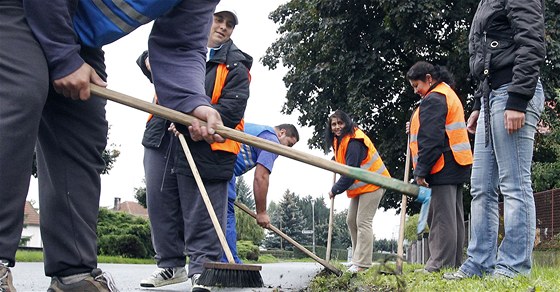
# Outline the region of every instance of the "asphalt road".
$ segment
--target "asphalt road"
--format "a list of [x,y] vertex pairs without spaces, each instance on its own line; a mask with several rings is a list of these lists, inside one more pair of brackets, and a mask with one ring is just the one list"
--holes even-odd
[[[322,270],[323,266],[317,263],[308,263],[293,262],[289,263],[285,263],[263,264],[261,274],[265,287],[263,288],[246,288],[242,289],[238,288],[227,288],[213,289],[213,291],[278,291],[298,291],[305,288],[316,274]],[[110,273],[113,277],[120,291],[145,291],[143,292],[156,291],[160,292],[169,291],[190,291],[191,287],[190,280],[183,283],[156,288],[142,288],[139,286],[140,280],[148,276],[156,269],[155,265],[110,264],[100,264],[99,268]],[[17,263],[12,270],[14,280],[14,284],[18,292],[23,292],[46,291],[50,283],[50,278],[44,277],[43,263]]]

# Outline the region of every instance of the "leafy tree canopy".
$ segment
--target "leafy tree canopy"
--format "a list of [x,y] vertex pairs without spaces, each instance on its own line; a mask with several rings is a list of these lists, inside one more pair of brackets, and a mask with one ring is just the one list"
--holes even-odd
[[[424,60],[447,67],[455,76],[457,93],[467,104],[472,102],[468,97],[475,89],[468,76],[468,34],[471,22],[479,0],[452,1],[448,0],[420,1],[385,0],[292,0],[280,6],[268,16],[279,25],[280,38],[269,47],[261,62],[272,70],[281,64],[289,69],[283,80],[287,88],[286,101],[282,109],[283,114],[291,114],[295,109],[302,114],[297,118],[300,125],[314,127],[314,135],[307,141],[311,148],[324,149],[323,135],[328,115],[332,110],[341,109],[349,113],[374,142],[394,178],[403,178],[406,143],[405,123],[410,118],[414,103],[419,99],[413,92],[404,76],[406,72],[416,61]],[[542,78],[549,98],[560,83],[560,23],[560,5],[552,0],[546,0],[546,9],[548,57],[542,71]],[[382,202],[382,207],[400,209],[400,196],[389,191]],[[409,204],[412,208],[409,212],[418,210],[419,205]],[[464,108],[469,112],[470,104]]]

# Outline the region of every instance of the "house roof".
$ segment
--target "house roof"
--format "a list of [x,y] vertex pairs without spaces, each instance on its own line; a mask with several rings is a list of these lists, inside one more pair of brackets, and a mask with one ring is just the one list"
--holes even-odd
[[24,224],[27,225],[39,225],[40,223],[40,218],[38,213],[34,208],[30,201],[26,201],[24,211]]
[[148,213],[147,209],[143,207],[143,206],[136,202],[130,201],[127,201],[119,203],[118,210],[120,212],[124,212],[133,215],[142,217],[147,219],[148,217]]

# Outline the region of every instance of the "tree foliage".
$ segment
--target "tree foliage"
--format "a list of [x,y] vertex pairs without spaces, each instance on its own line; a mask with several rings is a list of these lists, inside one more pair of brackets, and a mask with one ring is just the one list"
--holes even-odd
[[112,211],[105,208],[100,208],[98,218],[97,228],[98,246],[98,255],[112,255],[137,258],[147,258],[152,257],[155,253],[152,246],[151,237],[151,233],[149,223],[146,219],[121,212]]
[[[465,101],[472,102],[467,98],[475,89],[468,76],[468,35],[470,24],[479,0],[452,1],[448,0],[420,1],[386,0],[292,0],[278,7],[269,17],[278,24],[281,37],[269,47],[261,62],[272,70],[281,64],[289,69],[283,80],[287,88],[287,99],[282,109],[283,114],[290,114],[295,110],[302,114],[297,118],[300,125],[314,127],[314,134],[308,141],[310,148],[323,148],[323,138],[328,114],[335,109],[341,109],[349,113],[374,142],[393,177],[403,178],[406,143],[405,124],[410,117],[414,103],[418,100],[404,76],[406,72],[416,61],[423,60],[445,66],[455,75],[457,94]],[[546,0],[547,8],[546,20],[547,26],[548,57],[542,73],[548,97],[560,83],[560,42],[559,5],[552,0]],[[381,203],[383,207],[400,209],[401,196],[389,191]],[[410,204],[410,212],[416,212],[418,205]]]
[[[236,222],[237,241],[251,241],[254,245],[259,246],[264,238],[265,236],[264,230],[257,224],[255,219],[249,215],[239,210],[235,210]],[[236,188],[237,200],[238,200],[250,208],[250,209],[255,210],[255,204],[250,187],[246,183],[242,177],[238,177],[236,183]]]
[[239,176],[241,177],[237,177],[236,184],[236,188],[237,200],[244,204],[248,207],[253,210],[255,209],[255,201],[250,187],[245,181],[243,176]]

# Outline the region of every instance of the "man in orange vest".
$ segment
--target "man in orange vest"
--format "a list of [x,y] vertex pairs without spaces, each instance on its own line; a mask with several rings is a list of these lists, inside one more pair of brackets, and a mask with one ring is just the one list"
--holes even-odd
[[[142,143],[145,147],[144,166],[145,170],[148,211],[152,228],[152,236],[158,269],[150,276],[139,283],[143,287],[157,287],[182,282],[190,278],[195,291],[204,291],[210,289],[197,284],[197,280],[203,270],[203,263],[211,261],[220,261],[222,249],[200,193],[178,140],[168,129],[171,122],[153,115],[147,123]],[[252,63],[252,57],[238,49],[230,38],[238,21],[237,13],[232,9],[220,5],[216,9],[208,41],[205,88],[213,106],[220,114],[225,126],[243,131],[243,117],[249,95],[250,71]],[[180,132],[184,134],[223,230],[226,230],[227,189],[228,181],[233,177],[233,169],[241,144],[231,140],[221,143],[208,144],[204,141],[194,142],[187,129],[176,125]],[[139,65],[148,78],[151,79],[147,51],[138,60]],[[185,251],[189,259],[188,274],[185,268]]]
[[432,193],[431,203],[428,213],[428,223],[430,230],[428,241],[430,256],[424,268],[416,271],[427,273],[436,272],[443,268],[458,268],[462,262],[464,234],[464,225],[462,185],[469,180],[472,161],[472,154],[465,123],[463,107],[458,97],[448,84],[453,84],[451,74],[444,68],[421,61],[413,65],[407,73],[407,77],[416,94],[421,96],[420,104],[413,114],[410,124],[410,147],[414,170],[413,174],[417,184],[426,187],[431,187]]

